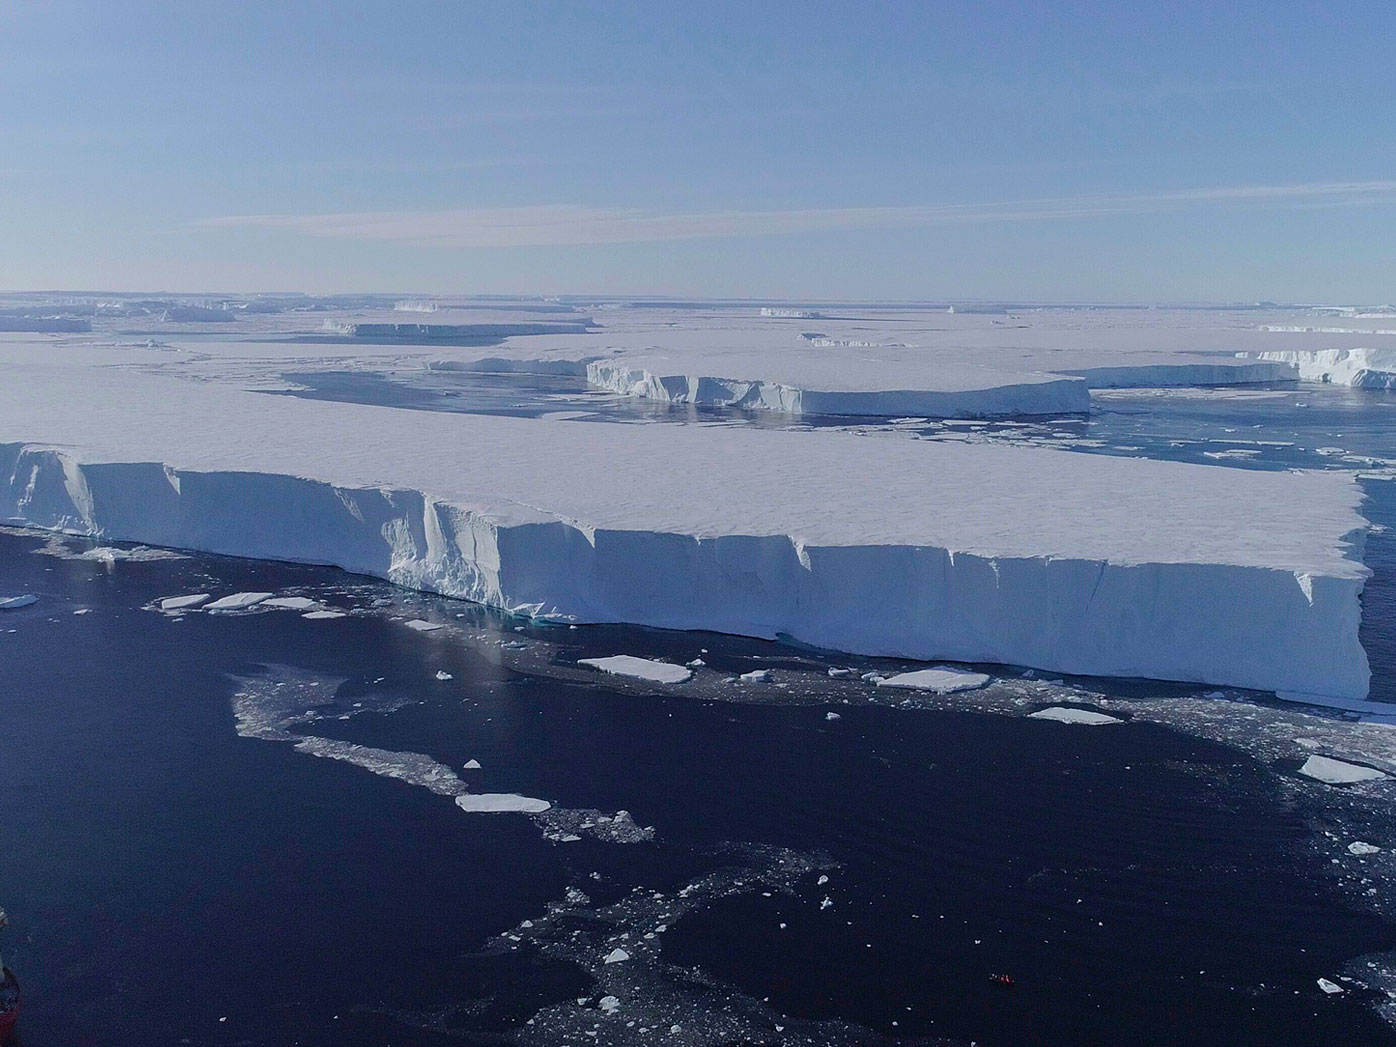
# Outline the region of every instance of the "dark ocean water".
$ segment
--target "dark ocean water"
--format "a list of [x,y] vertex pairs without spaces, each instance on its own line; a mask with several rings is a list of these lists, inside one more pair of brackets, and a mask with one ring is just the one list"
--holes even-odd
[[[0,617],[0,796],[5,797],[0,899],[13,919],[6,955],[28,990],[23,1045],[492,1043],[517,1033],[521,1042],[874,1042],[879,1036],[932,1037],[955,1043],[1396,1043],[1359,988],[1330,998],[1315,986],[1355,957],[1396,947],[1396,926],[1345,895],[1307,845],[1316,813],[1271,764],[1230,747],[1139,721],[1097,730],[972,711],[891,708],[820,700],[826,678],[818,657],[761,642],[624,629],[539,627],[322,569],[209,557],[114,563],[39,555],[41,536],[0,534],[0,591],[36,593],[38,604]],[[655,838],[627,844],[593,836],[556,843],[528,816],[468,814],[429,789],[237,731],[233,695],[274,678],[321,688],[321,714],[294,732],[430,757],[484,789],[544,797],[560,807],[630,812]],[[661,694],[575,671],[575,658],[621,651],[685,661],[701,648],[714,675],[765,664],[791,681],[779,703]],[[292,611],[170,617],[145,608],[158,597],[193,591],[294,591],[355,613],[317,622]],[[653,929],[655,915],[641,903],[658,890],[670,915],[658,952],[633,959],[614,1015],[597,1009],[609,970],[596,957]],[[589,896],[546,932],[535,928],[571,887]],[[448,627],[418,634],[396,619],[425,615]],[[508,664],[513,654],[537,659],[536,672]]]
[[[82,559],[91,544],[0,532],[0,594],[36,593],[38,604],[0,615],[0,901],[13,919],[0,948],[26,987],[23,1046],[638,1043],[1317,1044],[1396,1044],[1377,989],[1349,979],[1335,996],[1317,988],[1396,948],[1382,867],[1349,857],[1335,819],[1358,802],[1350,792],[1307,783],[1238,730],[1206,736],[1140,718],[1100,730],[1033,720],[973,700],[893,707],[855,677],[831,681],[827,666],[887,667],[758,641],[624,628],[538,626],[321,568],[210,557]],[[1357,467],[1355,458],[1396,459],[1388,399],[1350,391],[1274,389],[1267,395],[1105,396],[1095,416],[1002,427],[898,423],[916,438],[1033,440],[1098,453],[1138,453],[1236,468]],[[547,381],[533,395],[473,379],[454,391],[369,391],[410,409],[591,410],[691,421]],[[1387,532],[1371,536],[1363,638],[1374,668],[1373,697],[1396,698],[1396,551]],[[304,594],[347,615],[312,621],[291,610],[173,616],[151,609],[165,595],[241,591]],[[619,653],[706,664],[692,684],[668,691],[577,669],[577,658]],[[516,793],[552,802],[550,816],[468,814],[412,770],[429,758],[475,792]],[[1098,699],[1178,701],[1200,689],[1141,682],[1090,682]],[[1396,824],[1381,797],[1362,808],[1363,839],[1396,845]],[[1390,482],[1368,480],[1368,516],[1396,525]],[[778,683],[738,693],[725,679],[758,666],[776,670]],[[317,759],[294,742],[365,746],[353,758]],[[247,717],[275,707],[284,737],[258,736]],[[361,379],[331,378],[316,395],[360,395]],[[414,632],[407,619],[428,619],[444,628]],[[1216,460],[1229,447],[1257,453]]]

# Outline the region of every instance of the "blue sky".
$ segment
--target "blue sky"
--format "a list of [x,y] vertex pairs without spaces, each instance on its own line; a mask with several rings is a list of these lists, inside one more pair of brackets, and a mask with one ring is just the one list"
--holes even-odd
[[0,10],[0,288],[692,294],[751,297],[920,299],[1393,301],[1396,289],[1396,8],[1383,4],[788,3],[228,3],[97,1],[11,4]]

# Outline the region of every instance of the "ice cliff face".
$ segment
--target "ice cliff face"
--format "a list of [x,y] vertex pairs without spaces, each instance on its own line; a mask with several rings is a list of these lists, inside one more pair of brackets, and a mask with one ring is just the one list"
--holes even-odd
[[1360,388],[1389,390],[1396,389],[1396,348],[1354,348],[1348,349],[1273,351],[1252,354],[1256,359],[1283,363],[1296,368],[1300,380],[1345,385]]
[[412,490],[347,487],[284,475],[178,470],[151,463],[80,463],[55,448],[0,444],[0,517],[72,532],[236,555],[322,563],[518,613],[577,622],[623,622],[768,637],[785,636],[820,647],[857,653],[1019,664],[1072,673],[1148,677],[1350,697],[1365,696],[1370,672],[1358,638],[1362,569],[1331,575],[1214,563],[1123,563],[1055,556],[986,556],[921,545],[820,546],[779,535],[699,535],[586,526],[517,505],[484,510],[444,502]]
[[770,380],[659,373],[621,361],[591,361],[587,366],[587,378],[591,385],[621,394],[675,403],[768,410],[796,415],[809,414],[889,417],[901,415],[972,418],[1041,415],[1088,412],[1090,405],[1087,383],[1071,376],[1042,381],[1042,376],[1001,379],[988,372],[975,387],[964,389],[820,389]]

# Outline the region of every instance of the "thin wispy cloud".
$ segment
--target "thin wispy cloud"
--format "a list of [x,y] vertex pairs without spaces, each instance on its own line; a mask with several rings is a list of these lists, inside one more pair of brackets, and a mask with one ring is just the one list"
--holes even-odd
[[764,210],[739,210],[680,213],[573,205],[538,205],[522,207],[288,215],[266,214],[210,218],[195,224],[202,229],[257,228],[284,230],[313,237],[446,248],[486,248],[615,244],[961,224],[1054,221],[1117,215],[1143,214],[1201,206],[1307,206],[1316,203],[1375,203],[1396,201],[1396,180],[1217,187],[966,204]]

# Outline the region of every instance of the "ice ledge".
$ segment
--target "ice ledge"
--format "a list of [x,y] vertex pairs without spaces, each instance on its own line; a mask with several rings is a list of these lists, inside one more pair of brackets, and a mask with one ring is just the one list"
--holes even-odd
[[976,369],[977,379],[964,388],[820,389],[794,381],[662,373],[628,362],[599,360],[588,363],[586,371],[590,385],[625,395],[674,403],[777,411],[794,415],[919,416],[941,418],[980,418],[1082,413],[1091,410],[1087,384],[1076,377],[1031,374],[1002,376],[988,368]]
[[1123,563],[1061,556],[989,556],[912,544],[812,545],[785,535],[701,535],[593,527],[504,501],[483,508],[454,504],[408,489],[345,486],[288,475],[170,468],[157,463],[84,462],[54,447],[0,443],[0,518],[52,529],[223,554],[325,564],[522,614],[581,622],[620,622],[791,639],[848,653],[1025,665],[1066,673],[1144,677],[1354,698],[1366,695],[1370,673],[1358,636],[1361,589],[1367,573],[1359,564],[1331,573],[1204,562]]
[[1338,384],[1361,388],[1389,390],[1396,389],[1396,349],[1386,348],[1341,349],[1270,351],[1249,354],[1250,358],[1287,364],[1295,367],[1301,381]]

